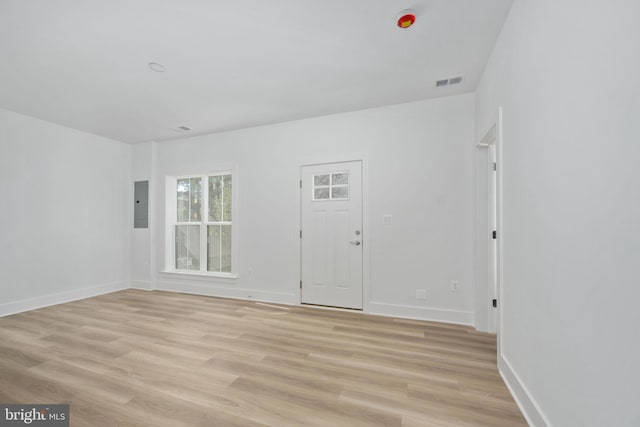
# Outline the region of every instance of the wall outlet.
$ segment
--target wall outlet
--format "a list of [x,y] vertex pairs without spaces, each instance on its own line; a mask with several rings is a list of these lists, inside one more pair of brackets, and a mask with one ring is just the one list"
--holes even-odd
[[458,289],[460,285],[460,282],[457,280],[451,280],[450,285],[452,293],[453,292],[457,292]]
[[384,226],[385,225],[391,225],[393,221],[392,216],[391,214],[384,214],[382,218]]
[[251,277],[252,277],[254,272],[253,267],[249,267],[247,270],[248,276]]
[[416,299],[419,300],[426,300],[426,290],[422,289],[418,289],[417,291],[416,289]]

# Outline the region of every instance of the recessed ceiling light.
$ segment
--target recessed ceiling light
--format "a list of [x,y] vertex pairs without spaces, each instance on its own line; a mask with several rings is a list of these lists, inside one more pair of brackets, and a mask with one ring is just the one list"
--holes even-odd
[[150,69],[156,72],[163,73],[161,72],[166,72],[166,68],[162,64],[154,62],[149,62],[148,65]]

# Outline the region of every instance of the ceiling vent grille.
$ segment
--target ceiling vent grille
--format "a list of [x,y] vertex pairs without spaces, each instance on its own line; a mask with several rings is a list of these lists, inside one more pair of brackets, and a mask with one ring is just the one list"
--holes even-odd
[[436,87],[443,87],[449,85],[453,85],[461,83],[463,78],[462,76],[458,76],[456,77],[452,77],[447,79],[437,80],[436,83]]

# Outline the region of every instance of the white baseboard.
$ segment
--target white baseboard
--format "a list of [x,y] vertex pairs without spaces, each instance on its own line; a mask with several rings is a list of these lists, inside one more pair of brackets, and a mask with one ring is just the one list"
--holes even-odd
[[250,300],[292,305],[299,305],[299,297],[294,294],[273,292],[260,290],[241,288],[216,286],[212,284],[192,283],[180,283],[164,279],[157,282],[154,290],[167,291],[208,296]]
[[381,315],[421,320],[449,323],[473,326],[474,322],[474,316],[473,312],[468,311],[441,309],[425,307],[402,305],[390,304],[375,302],[368,303],[367,313]]
[[56,305],[105,294],[129,288],[129,282],[115,282],[92,286],[33,298],[26,299],[0,304],[0,317],[6,316],[40,308]]
[[134,289],[143,290],[154,290],[153,285],[151,281],[132,280],[130,283],[130,288]]
[[498,358],[498,368],[499,372],[516,403],[520,409],[530,427],[551,427],[552,425],[545,416],[539,406],[509,362],[503,354],[499,353]]

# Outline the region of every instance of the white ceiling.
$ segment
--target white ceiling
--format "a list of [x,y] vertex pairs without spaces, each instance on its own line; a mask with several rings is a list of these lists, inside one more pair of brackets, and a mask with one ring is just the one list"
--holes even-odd
[[[0,0],[0,107],[128,143],[175,138],[450,95],[473,91],[513,0],[241,0]],[[417,23],[406,31],[394,26],[400,10],[411,8],[417,13]],[[435,89],[436,79],[464,75],[461,85]],[[148,62],[159,62],[168,69],[164,74],[149,70]],[[188,134],[175,130],[181,124],[194,128]]]

